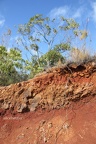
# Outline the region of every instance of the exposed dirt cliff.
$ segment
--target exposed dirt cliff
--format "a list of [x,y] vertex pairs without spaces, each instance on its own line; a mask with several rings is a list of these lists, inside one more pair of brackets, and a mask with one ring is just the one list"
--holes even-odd
[[44,72],[32,79],[27,81],[15,84],[10,85],[5,87],[0,87],[0,144],[45,144],[43,143],[54,144],[95,144],[96,142],[96,84],[96,66],[95,62],[89,62],[89,63],[78,65],[74,64],[70,64],[65,66],[58,67],[58,68],[54,67],[45,72]]

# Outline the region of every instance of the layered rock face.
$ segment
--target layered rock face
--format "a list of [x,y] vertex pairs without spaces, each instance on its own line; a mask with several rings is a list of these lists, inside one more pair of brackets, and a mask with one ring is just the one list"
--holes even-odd
[[79,101],[79,100],[84,98],[85,97],[95,96],[96,92],[96,66],[94,62],[90,62],[90,63],[83,65],[85,64],[80,65],[72,64],[65,66],[64,66],[57,68],[52,68],[45,72],[37,76],[33,79],[28,81],[23,82],[14,84],[4,87],[0,87],[0,107],[1,111],[4,110],[8,110],[22,113],[23,112],[34,111],[40,108],[43,109],[47,109],[51,110],[54,109],[58,109],[62,107],[70,106],[71,103],[75,101]]

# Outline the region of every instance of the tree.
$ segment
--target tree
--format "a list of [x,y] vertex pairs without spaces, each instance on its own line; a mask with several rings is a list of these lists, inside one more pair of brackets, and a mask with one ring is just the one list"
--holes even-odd
[[[29,54],[26,56],[30,59],[27,60],[27,68],[28,68],[32,71],[34,65],[40,68],[41,68],[41,58],[45,64],[47,59],[47,64],[49,64],[54,65],[57,61],[59,58],[58,59],[59,55],[61,59],[64,55],[63,53],[67,50],[69,50],[72,46],[72,41],[76,36],[75,31],[78,29],[79,25],[79,24],[74,21],[76,20],[71,19],[67,19],[63,17],[60,17],[59,20],[54,18],[55,19],[51,19],[48,17],[44,17],[41,15],[36,15],[30,18],[30,19],[27,24],[19,25],[19,26],[18,30],[20,35],[19,42],[21,42]],[[43,50],[41,50],[42,46],[45,47],[44,53],[40,52]],[[34,62],[34,57],[35,59],[35,65]]]
[[[75,31],[79,26],[78,22],[77,24],[73,19],[65,19],[64,17],[60,17],[59,22],[59,23],[56,24],[56,22],[58,22],[58,20],[54,18],[55,19],[50,19],[49,17],[45,17],[45,18],[41,15],[36,15],[32,17],[31,17],[28,23],[23,25],[19,25],[19,30],[18,28],[19,33],[23,36],[22,39],[23,37],[22,42],[24,46],[25,43],[25,47],[28,51],[29,50],[33,49],[34,51],[38,52],[39,48],[39,43],[43,42],[41,43],[45,44],[43,43],[47,44],[47,50],[53,49],[54,47],[54,43],[56,43],[56,36],[58,39],[58,36],[63,36],[63,38],[59,40],[60,41],[56,44],[60,44],[62,40],[62,43],[70,43],[72,39],[70,41],[71,34],[70,36],[66,35],[66,31],[71,31],[72,35],[73,35],[72,31]],[[27,41],[28,40],[27,44],[25,41]]]
[[5,47],[9,47],[9,43],[11,38],[11,31],[12,30],[8,29],[1,35],[0,40],[0,45]]
[[41,64],[42,67],[51,66],[51,67],[57,64],[59,60],[63,63],[65,62],[65,58],[62,56],[60,52],[55,49],[51,49],[53,50],[50,50],[42,56],[41,56],[39,60]]
[[[75,39],[79,38],[80,41],[84,40],[87,40],[86,39],[88,35],[87,29],[83,30],[79,30],[79,24],[73,19],[67,19],[61,16],[62,17],[51,19],[48,17],[42,17],[44,16],[38,14],[30,18],[30,19],[27,24],[19,25],[18,31],[20,35],[20,36],[17,42],[20,44],[20,49],[19,48],[13,48],[7,49],[8,47],[12,47],[12,42],[10,45],[9,41],[11,37],[11,30],[9,29],[5,32],[1,38],[0,55],[0,85],[6,85],[24,80],[26,80],[28,77],[31,78],[38,73],[42,71],[46,68],[51,67],[55,65],[60,61],[64,63],[66,59],[65,52],[73,49],[74,51],[74,43]],[[22,47],[24,51],[23,54],[27,54],[26,55],[27,59],[23,55],[22,59],[22,52],[19,50],[22,49]],[[84,47],[85,45],[85,41],[84,42]],[[78,49],[78,46],[75,48]],[[42,49],[43,46],[43,51]]]
[[[46,70],[46,69],[51,67],[57,64],[59,60],[63,63],[65,62],[65,58],[62,56],[60,52],[58,52],[54,49],[53,49],[51,50],[50,50],[46,53],[43,55],[38,59],[36,55],[32,57],[32,58],[31,62],[27,61],[27,66],[26,67],[29,71],[31,69],[29,76],[29,78],[35,77],[34,76],[42,71]],[[38,62],[39,60],[39,64],[38,66]]]
[[10,85],[8,84],[19,82],[20,80],[24,80],[25,78],[25,74],[21,73],[23,74],[21,75],[20,71],[21,72],[23,64],[23,61],[21,53],[18,49],[14,48],[12,48],[8,51],[6,47],[2,46],[0,46],[0,85]]

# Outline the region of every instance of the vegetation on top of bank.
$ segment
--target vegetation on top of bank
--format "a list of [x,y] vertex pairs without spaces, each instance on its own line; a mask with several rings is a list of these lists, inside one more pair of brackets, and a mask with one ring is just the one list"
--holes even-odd
[[27,80],[30,78],[32,78],[37,74],[48,68],[53,66],[57,66],[59,62],[59,64],[64,64],[69,61],[80,63],[87,61],[92,58],[89,53],[86,44],[86,40],[88,36],[88,32],[87,29],[80,29],[80,26],[74,19],[61,17],[57,18],[51,19],[48,17],[44,17],[41,15],[36,15],[32,17],[31,17],[27,24],[19,25],[18,28],[18,35],[19,35],[18,39],[12,48],[8,48],[8,47],[9,46],[4,44],[8,41],[8,39],[11,35],[11,30],[8,30],[8,32],[4,34],[2,38],[1,37],[0,56],[0,85],[3,86],[22,81]]

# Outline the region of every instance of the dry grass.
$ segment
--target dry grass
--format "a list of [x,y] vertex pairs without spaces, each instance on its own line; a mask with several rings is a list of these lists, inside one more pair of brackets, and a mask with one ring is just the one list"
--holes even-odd
[[70,60],[71,62],[80,63],[88,61],[92,58],[91,57],[89,50],[85,48],[80,49],[76,48],[73,48],[70,52]]

